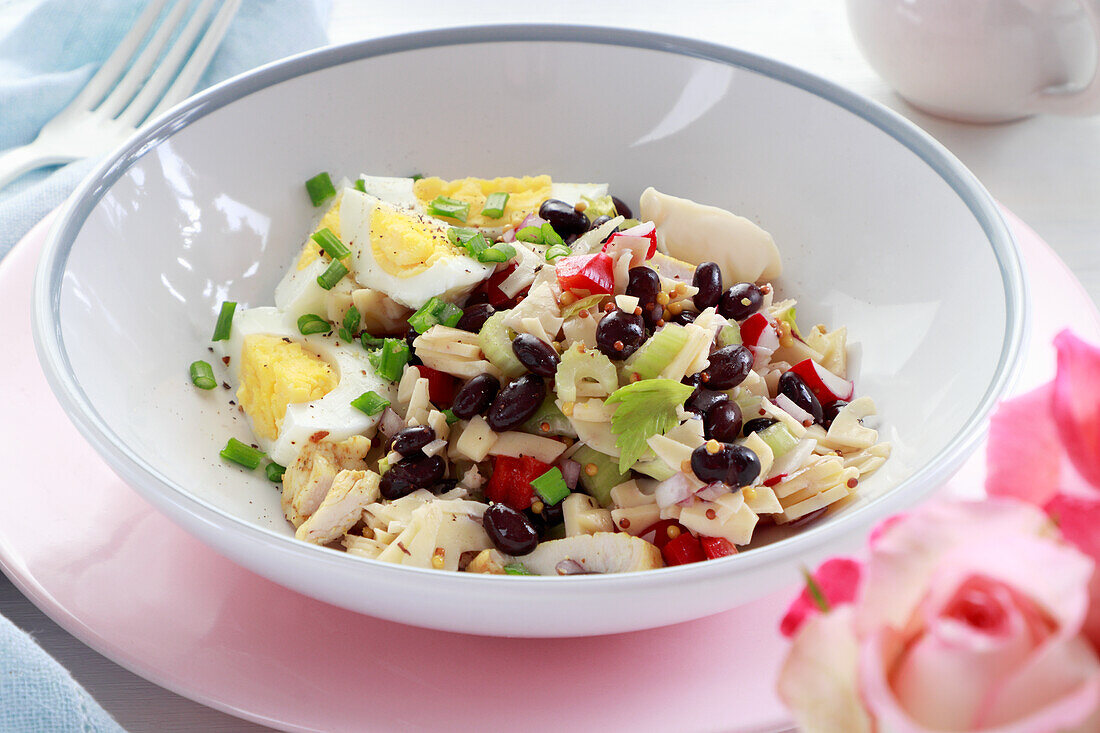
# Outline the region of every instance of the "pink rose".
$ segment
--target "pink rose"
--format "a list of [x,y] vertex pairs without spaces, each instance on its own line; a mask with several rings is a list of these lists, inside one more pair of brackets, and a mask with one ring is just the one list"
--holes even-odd
[[1060,539],[1055,525],[1034,507],[1009,499],[980,502],[932,504],[916,510],[882,530],[870,548],[862,583],[851,603],[808,619],[795,638],[780,675],[779,692],[806,733],[972,731],[1027,733],[1100,730],[1100,660],[1081,632],[1087,609],[1092,561]]

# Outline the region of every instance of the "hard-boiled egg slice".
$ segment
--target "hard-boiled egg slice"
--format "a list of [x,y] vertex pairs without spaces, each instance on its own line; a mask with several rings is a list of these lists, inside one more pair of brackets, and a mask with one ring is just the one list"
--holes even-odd
[[411,308],[418,308],[434,296],[446,299],[457,297],[491,275],[495,266],[480,263],[455,246],[447,236],[448,225],[425,215],[389,204],[372,195],[346,188],[342,195],[340,214],[340,238],[351,250],[351,269],[356,280],[364,286],[383,292],[395,301]]
[[368,416],[350,403],[368,390],[392,401],[396,399],[396,390],[393,384],[377,376],[364,351],[358,344],[347,344],[332,335],[300,335],[295,318],[272,307],[258,307],[235,314],[229,340],[216,343],[216,350],[229,358],[229,378],[259,444],[274,461],[285,466],[294,461],[302,447],[312,440],[340,441],[355,435],[373,435],[381,415]]

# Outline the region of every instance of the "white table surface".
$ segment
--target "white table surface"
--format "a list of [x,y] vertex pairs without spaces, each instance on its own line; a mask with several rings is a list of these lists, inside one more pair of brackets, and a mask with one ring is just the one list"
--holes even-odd
[[[557,0],[553,3],[494,0],[460,3],[420,0],[333,0],[329,32],[334,43],[442,26],[534,21],[628,27],[696,37],[771,56],[816,73],[895,109],[935,136],[968,166],[997,198],[1033,227],[1071,267],[1095,301],[1100,301],[1100,122],[1100,117],[1082,119],[1042,117],[996,126],[978,126],[949,122],[922,114],[897,97],[861,58],[847,27],[843,2],[812,0],[715,0],[662,3],[631,0]],[[0,575],[0,613],[31,633],[130,731],[256,731],[265,729],[194,703],[145,681],[94,652],[50,621]],[[27,2],[0,2],[0,16],[14,14]]]

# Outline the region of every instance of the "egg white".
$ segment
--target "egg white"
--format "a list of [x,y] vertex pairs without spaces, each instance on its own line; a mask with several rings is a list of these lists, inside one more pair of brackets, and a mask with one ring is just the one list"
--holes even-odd
[[[440,297],[446,300],[454,299],[491,275],[495,265],[480,263],[471,257],[451,251],[441,254],[434,263],[421,272],[407,277],[398,277],[385,271],[374,257],[371,242],[371,214],[377,206],[393,206],[381,201],[378,197],[351,189],[344,189],[340,210],[341,226],[340,239],[352,250],[351,260],[354,277],[364,286],[381,291],[397,302],[414,309],[419,308],[432,297]],[[407,213],[418,216],[427,221],[444,237],[450,226],[441,221],[403,209]]]
[[348,344],[331,335],[317,334],[304,336],[297,330],[296,318],[273,307],[258,307],[235,313],[229,340],[215,343],[215,350],[222,356],[229,356],[229,381],[235,392],[240,387],[240,367],[243,343],[247,335],[258,334],[290,339],[324,359],[336,373],[338,382],[335,388],[318,400],[288,405],[275,442],[256,436],[258,443],[276,463],[286,466],[295,460],[302,447],[319,431],[327,431],[326,440],[340,441],[355,435],[373,436],[381,415],[368,416],[350,404],[366,391],[372,391],[391,401],[396,401],[396,388],[392,383],[377,376],[364,351],[358,344]]

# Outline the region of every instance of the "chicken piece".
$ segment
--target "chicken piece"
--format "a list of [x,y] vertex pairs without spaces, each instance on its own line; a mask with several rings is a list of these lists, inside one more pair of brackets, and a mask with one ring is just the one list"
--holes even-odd
[[661,551],[651,543],[625,533],[613,532],[599,532],[589,535],[581,535],[540,543],[532,553],[515,559],[532,572],[541,575],[558,575],[558,564],[570,559],[588,572],[597,573],[613,573],[637,571],[663,567]]
[[371,440],[363,436],[353,436],[341,442],[323,441],[307,443],[299,453],[297,458],[287,469],[283,478],[282,508],[286,517],[295,527],[299,527],[321,504],[332,485],[332,481],[340,470],[365,470],[367,466],[364,460],[371,446]]
[[379,499],[380,476],[372,471],[342,470],[335,476],[324,499],[316,511],[298,527],[295,535],[297,539],[317,544],[327,544],[344,534],[362,518],[365,507]]

